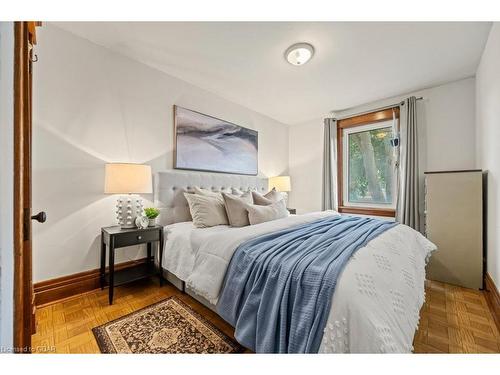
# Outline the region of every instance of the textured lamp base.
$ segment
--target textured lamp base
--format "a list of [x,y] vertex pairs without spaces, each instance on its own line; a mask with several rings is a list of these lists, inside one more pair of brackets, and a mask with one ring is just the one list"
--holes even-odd
[[116,209],[117,219],[118,224],[120,225],[122,229],[128,229],[136,227],[135,222],[136,218],[142,215],[143,209],[142,200],[139,196],[135,195],[128,195],[126,196],[120,196],[117,201]]
[[281,194],[285,203],[286,207],[288,205],[288,201],[289,195],[288,197],[288,192],[281,192]]

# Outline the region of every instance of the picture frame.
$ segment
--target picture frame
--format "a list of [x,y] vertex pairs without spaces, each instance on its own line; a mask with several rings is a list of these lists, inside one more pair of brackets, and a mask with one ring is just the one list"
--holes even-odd
[[258,175],[258,132],[254,130],[199,112],[179,106],[174,105],[174,168],[179,169],[234,174],[253,175]]

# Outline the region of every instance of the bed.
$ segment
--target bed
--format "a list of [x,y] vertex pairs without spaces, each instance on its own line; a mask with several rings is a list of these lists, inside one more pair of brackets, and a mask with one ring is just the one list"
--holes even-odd
[[[348,261],[338,278],[318,352],[323,353],[408,353],[412,351],[413,338],[419,322],[419,312],[425,298],[424,285],[426,264],[435,246],[419,233],[404,225],[395,225],[361,247]],[[232,258],[238,247],[250,240],[264,235],[340,216],[335,211],[327,211],[296,215],[260,224],[237,228],[222,225],[209,228],[195,228],[190,220],[189,209],[181,193],[191,190],[196,186],[217,191],[230,191],[232,187],[240,190],[255,189],[262,192],[267,191],[267,180],[256,177],[202,173],[170,170],[157,173],[155,177],[155,203],[160,209],[161,224],[165,226],[165,244],[162,265],[165,277],[176,286],[216,312],[217,304],[224,288],[224,279]]]

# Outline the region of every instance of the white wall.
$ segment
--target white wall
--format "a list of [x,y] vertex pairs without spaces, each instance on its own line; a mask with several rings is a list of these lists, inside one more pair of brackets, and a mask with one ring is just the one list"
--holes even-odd
[[324,137],[323,139],[323,118],[317,119],[300,125],[290,126],[289,131],[289,147],[290,151],[289,160],[289,168],[292,186],[292,190],[289,194],[289,207],[297,209],[297,213],[311,212],[321,210],[322,198],[322,178]]
[[491,31],[477,71],[476,80],[476,95],[477,143],[477,166],[488,171],[487,202],[488,209],[487,222],[487,270],[498,288],[500,288],[500,170],[500,23],[493,23]]
[[[40,60],[35,64],[34,81],[33,187],[33,211],[46,210],[48,217],[47,223],[34,226],[34,282],[97,268],[99,264],[99,236],[101,227],[114,224],[114,211],[115,197],[103,195],[104,163],[112,161],[127,161],[152,164],[154,170],[169,169],[173,164],[173,105],[176,104],[218,117],[259,131],[259,167],[261,176],[273,176],[288,172],[288,130],[287,126],[190,84],[108,50],[48,24],[38,30],[38,44],[36,51]],[[118,262],[141,256],[141,252],[135,247],[119,252]],[[152,199],[151,195],[143,198]]]
[[[340,117],[391,104],[396,103],[411,95],[424,96],[424,100],[418,102],[418,111],[417,115],[420,121],[420,151],[422,159],[421,170],[427,171],[475,168],[475,78],[468,78],[462,80],[392,98],[386,99],[348,110],[336,112],[335,116]],[[323,151],[323,117],[303,124],[289,127],[290,150],[289,165],[294,190],[290,193],[290,207],[298,208],[298,213],[321,210],[322,165]]]
[[14,27],[12,22],[0,22],[0,151],[0,253],[0,346],[5,349],[13,346],[13,269],[14,265],[13,252],[13,85],[14,63]]

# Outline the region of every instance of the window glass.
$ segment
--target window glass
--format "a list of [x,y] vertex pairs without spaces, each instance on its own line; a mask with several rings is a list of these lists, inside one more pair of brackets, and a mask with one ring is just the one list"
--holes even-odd
[[368,206],[394,206],[394,163],[393,148],[391,144],[392,134],[392,127],[387,125],[386,121],[380,127],[368,126],[359,127],[349,131],[346,135],[347,144],[344,150],[344,156],[347,163],[347,167],[344,173],[347,173],[347,180],[345,175],[343,180],[347,182],[347,193],[346,197],[348,201],[343,203]]

